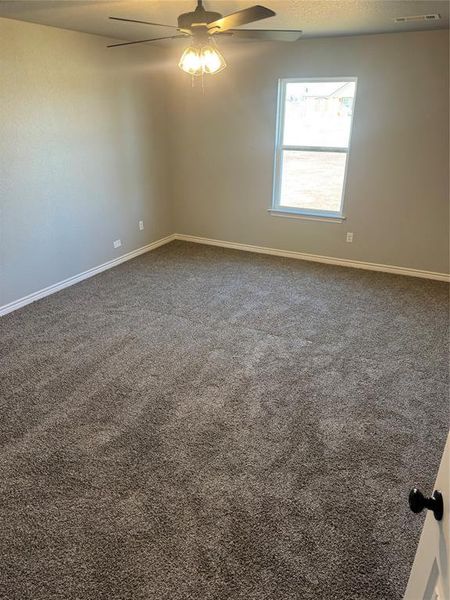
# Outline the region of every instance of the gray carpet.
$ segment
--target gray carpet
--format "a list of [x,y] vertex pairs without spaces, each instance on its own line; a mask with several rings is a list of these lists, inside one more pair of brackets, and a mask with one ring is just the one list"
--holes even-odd
[[415,481],[431,492],[448,426],[447,388],[447,285],[437,282],[342,268],[175,242],[38,302],[1,319],[0,528],[0,598],[10,600],[174,600],[401,599],[424,518],[408,511],[407,493]]

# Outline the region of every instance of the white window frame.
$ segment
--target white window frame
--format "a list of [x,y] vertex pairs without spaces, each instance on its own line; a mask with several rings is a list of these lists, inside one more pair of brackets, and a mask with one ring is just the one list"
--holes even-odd
[[[331,77],[281,78],[278,81],[276,132],[272,206],[268,211],[275,216],[291,216],[299,218],[326,220],[341,222],[345,219],[344,210],[346,192],[347,174],[352,134],[355,105],[357,93],[357,77],[341,76],[343,77]],[[355,91],[348,143],[347,148],[337,147],[327,147],[287,145],[283,145],[286,88],[288,83],[323,82],[335,82],[334,81],[355,82]],[[291,150],[296,151],[341,152],[346,153],[346,159],[340,205],[340,211],[328,211],[317,209],[308,209],[284,206],[280,206],[281,186],[282,180],[283,152]]]

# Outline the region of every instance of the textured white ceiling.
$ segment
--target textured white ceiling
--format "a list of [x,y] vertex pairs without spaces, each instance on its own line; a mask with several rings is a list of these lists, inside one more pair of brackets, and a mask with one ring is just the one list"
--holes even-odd
[[[445,0],[246,0],[204,0],[205,9],[227,14],[257,3],[262,4],[276,11],[275,17],[253,24],[250,28],[289,29],[302,29],[304,37],[335,36],[445,28],[449,27],[449,3]],[[0,0],[0,16],[100,35],[121,40],[130,40],[170,35],[170,29],[110,21],[108,15],[148,20],[175,25],[178,14],[195,9],[196,0],[77,0]],[[394,23],[394,17],[438,13],[443,17],[440,21],[400,24]]]

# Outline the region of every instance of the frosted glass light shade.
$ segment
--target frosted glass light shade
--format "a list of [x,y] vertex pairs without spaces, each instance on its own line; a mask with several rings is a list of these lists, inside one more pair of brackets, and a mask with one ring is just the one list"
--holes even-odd
[[202,48],[201,53],[202,61],[202,65],[204,73],[215,74],[222,70],[226,67],[226,63],[223,57],[219,51],[215,48],[211,46],[207,46]]
[[200,54],[200,48],[195,47],[191,46],[191,47],[186,48],[181,57],[178,65],[182,70],[191,75],[195,76],[201,74],[202,70],[202,66]]
[[193,76],[199,76],[203,74],[214,74],[222,70],[226,67],[226,63],[220,52],[214,46],[208,45],[203,46],[190,46],[183,52],[178,65],[183,71]]

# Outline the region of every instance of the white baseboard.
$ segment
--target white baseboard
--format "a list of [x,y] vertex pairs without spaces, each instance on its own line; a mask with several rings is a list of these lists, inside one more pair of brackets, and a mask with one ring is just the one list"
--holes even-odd
[[436,280],[450,282],[450,274],[419,270],[402,267],[342,259],[293,251],[289,251],[252,245],[181,234],[172,234],[161,239],[92,268],[84,272],[71,277],[14,301],[0,307],[0,317],[31,303],[118,265],[170,242],[176,240],[184,241],[233,249],[244,251],[290,258],[348,267]]
[[239,250],[303,260],[361,269],[376,271],[409,276],[436,280],[450,282],[450,274],[441,273],[414,269],[410,268],[343,259],[293,251],[289,251],[234,242],[230,242],[182,234],[175,234],[174,238],[178,240]]
[[136,257],[157,248],[174,240],[176,235],[172,234],[163,238],[120,256],[95,267],[28,295],[5,305],[0,306],[0,316],[5,315],[24,306],[75,284]]

